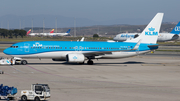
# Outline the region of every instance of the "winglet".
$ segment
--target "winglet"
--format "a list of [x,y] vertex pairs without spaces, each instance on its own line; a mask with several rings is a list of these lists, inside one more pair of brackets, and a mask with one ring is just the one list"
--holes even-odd
[[170,33],[173,34],[179,34],[180,32],[180,20],[179,22]]
[[83,38],[79,41],[84,41],[84,37],[81,37]]

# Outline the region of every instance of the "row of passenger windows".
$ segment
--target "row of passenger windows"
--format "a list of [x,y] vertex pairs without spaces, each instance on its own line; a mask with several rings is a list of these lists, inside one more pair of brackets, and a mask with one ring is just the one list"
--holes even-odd
[[[109,47],[110,48],[106,47],[103,48],[99,47],[78,47],[80,48],[76,47],[69,47],[69,49],[116,49],[127,50],[127,48],[111,48]],[[31,49],[62,49],[62,47],[31,47]],[[67,49],[67,47],[63,48],[66,49]]]
[[18,48],[18,46],[9,46],[12,48]]

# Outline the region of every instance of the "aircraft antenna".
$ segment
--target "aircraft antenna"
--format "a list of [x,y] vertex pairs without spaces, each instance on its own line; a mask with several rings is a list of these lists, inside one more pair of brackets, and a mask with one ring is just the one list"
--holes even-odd
[[7,23],[8,31],[9,29],[9,21],[8,19]]
[[33,32],[33,17],[32,19],[32,34]]
[[76,37],[76,18],[74,18],[74,37]]
[[44,17],[43,19],[43,35],[44,33]]
[[20,30],[21,28],[21,18],[20,20]]
[[57,32],[57,16],[56,19],[56,24],[55,22],[56,26],[56,34]]

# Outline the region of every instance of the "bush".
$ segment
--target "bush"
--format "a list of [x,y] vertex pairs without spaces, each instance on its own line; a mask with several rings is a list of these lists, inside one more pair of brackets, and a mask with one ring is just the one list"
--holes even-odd
[[94,34],[93,37],[94,38],[96,38],[100,36],[98,34]]

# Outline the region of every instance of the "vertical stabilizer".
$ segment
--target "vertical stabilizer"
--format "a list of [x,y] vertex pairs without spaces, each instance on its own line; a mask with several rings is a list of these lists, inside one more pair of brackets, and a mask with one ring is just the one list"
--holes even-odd
[[71,30],[70,28],[66,33],[70,33],[70,29]]
[[53,28],[50,32],[50,33],[54,33],[54,29]]
[[143,31],[137,38],[130,40],[124,41],[127,42],[137,42],[135,43],[139,42],[140,39],[141,41],[141,43],[149,43],[156,44],[160,29],[160,28],[162,21],[164,13],[157,13],[156,15],[147,26]]
[[179,22],[170,33],[173,34],[179,34],[180,32],[180,22]]
[[29,35],[31,31],[31,29],[25,34],[28,35]]

